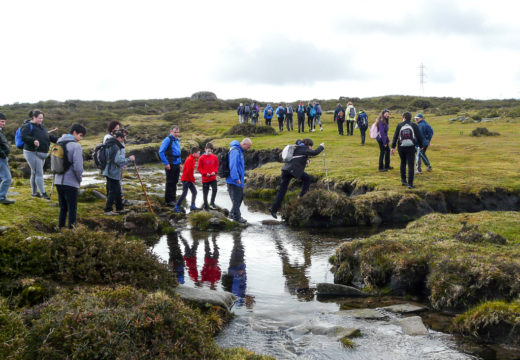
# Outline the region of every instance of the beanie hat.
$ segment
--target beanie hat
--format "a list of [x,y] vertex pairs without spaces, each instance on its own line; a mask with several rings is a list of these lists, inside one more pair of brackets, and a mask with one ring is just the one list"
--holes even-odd
[[420,119],[418,118],[423,119],[424,119],[424,117],[422,113],[418,113],[415,117],[415,119]]
[[0,113],[0,120],[7,120],[6,116],[2,113]]

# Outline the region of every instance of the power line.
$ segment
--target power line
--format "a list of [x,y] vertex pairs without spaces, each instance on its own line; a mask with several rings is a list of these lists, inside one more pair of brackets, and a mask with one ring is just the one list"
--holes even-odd
[[421,95],[424,96],[424,86],[426,74],[425,73],[425,67],[423,63],[421,63],[419,67],[419,75],[420,87]]

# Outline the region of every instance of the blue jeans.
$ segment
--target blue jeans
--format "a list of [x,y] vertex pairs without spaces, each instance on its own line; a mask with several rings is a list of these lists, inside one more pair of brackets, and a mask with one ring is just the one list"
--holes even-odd
[[31,169],[30,183],[31,187],[32,194],[38,193],[38,188],[42,194],[45,193],[43,174],[44,173],[43,169],[45,161],[48,155],[47,153],[43,153],[24,150],[23,153],[25,158]]
[[196,188],[194,184],[194,183],[187,181],[182,181],[183,189],[182,194],[179,198],[176,204],[177,207],[181,207],[182,203],[187,196],[188,190],[190,190],[192,194],[191,207],[195,207],[195,203],[197,192]]
[[235,220],[240,220],[241,216],[240,207],[243,200],[243,188],[237,185],[233,185],[228,183],[227,185],[229,194],[232,202],[232,208],[230,212],[229,217]]
[[7,192],[11,184],[11,175],[8,164],[8,159],[6,158],[4,159],[0,158],[0,199],[5,199],[7,195]]

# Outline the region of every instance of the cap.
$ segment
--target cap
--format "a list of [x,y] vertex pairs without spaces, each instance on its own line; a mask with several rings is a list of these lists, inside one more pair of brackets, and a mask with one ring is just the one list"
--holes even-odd
[[418,113],[415,117],[415,119],[421,118],[419,119],[424,119],[424,117],[422,113]]
[[7,120],[6,116],[2,113],[0,113],[0,120]]

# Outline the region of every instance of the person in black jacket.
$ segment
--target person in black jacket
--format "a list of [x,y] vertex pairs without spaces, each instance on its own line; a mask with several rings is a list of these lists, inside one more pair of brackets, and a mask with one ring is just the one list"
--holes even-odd
[[316,156],[324,150],[324,143],[321,143],[319,147],[315,150],[312,149],[314,143],[311,139],[307,138],[301,141],[297,140],[292,159],[282,167],[281,176],[281,184],[273,204],[269,209],[272,216],[277,220],[277,213],[281,206],[284,197],[287,191],[289,183],[292,178],[300,179],[303,183],[299,197],[303,197],[309,189],[312,177],[304,171],[307,164],[309,156]]
[[345,111],[342,107],[340,103],[338,103],[336,110],[335,108],[334,117],[334,121],[337,123],[339,136],[340,135],[344,135],[343,125],[345,121]]
[[36,109],[28,113],[32,120],[21,127],[21,136],[24,143],[23,152],[25,158],[31,169],[30,183],[33,197],[42,197],[47,200],[51,200],[45,191],[43,176],[43,168],[46,157],[47,159],[51,141],[56,144],[58,137],[49,133],[58,129],[56,128],[48,131],[43,124],[44,113]]
[[6,116],[2,113],[0,113],[0,203],[7,205],[11,204],[15,202],[14,200],[7,199],[7,193],[10,186],[12,180],[10,171],[8,163],[8,156],[10,152],[10,147],[8,141],[3,133],[3,129],[6,123]]
[[[403,115],[403,121],[397,125],[394,135],[391,147],[392,148],[391,153],[394,154],[396,145],[398,144],[398,151],[401,161],[400,168],[401,180],[403,186],[408,186],[408,188],[416,188],[413,184],[414,178],[414,171],[415,149],[416,146],[422,146],[423,140],[417,124],[411,122],[411,113],[406,111]],[[408,166],[408,183],[406,180],[406,166]]]

